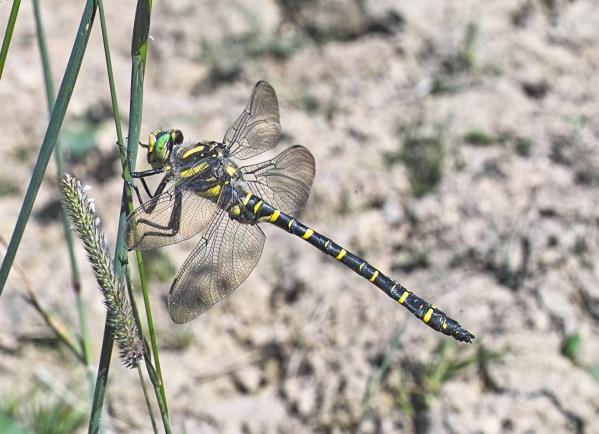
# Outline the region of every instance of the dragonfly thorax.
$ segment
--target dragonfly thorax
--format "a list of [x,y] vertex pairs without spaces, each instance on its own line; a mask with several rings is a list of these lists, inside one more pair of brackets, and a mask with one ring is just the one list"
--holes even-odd
[[199,178],[215,181],[226,181],[237,172],[237,165],[227,158],[228,154],[228,150],[220,143],[211,141],[193,144],[179,145],[173,150],[170,162],[176,175],[180,178],[184,178],[188,180]]

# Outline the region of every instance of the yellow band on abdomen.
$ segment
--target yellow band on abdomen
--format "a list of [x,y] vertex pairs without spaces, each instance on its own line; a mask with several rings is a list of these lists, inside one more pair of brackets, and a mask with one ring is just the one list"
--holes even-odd
[[408,291],[404,291],[404,292],[398,301],[399,301],[400,304],[403,304],[409,295],[411,293]]
[[369,280],[372,282],[374,282],[377,276],[379,275],[379,271],[377,270],[375,270],[372,276]]
[[423,318],[423,321],[426,323],[428,323],[431,318],[434,311],[434,309],[433,308],[429,308],[429,309],[426,313]]
[[314,232],[312,229],[308,228],[302,237],[302,238],[307,240]]
[[274,213],[270,216],[269,221],[270,222],[276,222],[280,214],[280,211],[278,209],[273,212]]

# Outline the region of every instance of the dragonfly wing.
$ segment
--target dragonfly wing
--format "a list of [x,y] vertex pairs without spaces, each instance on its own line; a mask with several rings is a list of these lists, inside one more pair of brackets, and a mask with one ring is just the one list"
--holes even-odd
[[288,214],[293,214],[300,210],[306,203],[315,174],[315,161],[311,153],[304,146],[296,145],[287,149],[271,160],[260,163],[239,168],[252,193],[262,198],[274,207]]
[[244,224],[230,218],[227,212],[222,210],[209,226],[198,244],[180,269],[171,288],[168,298],[168,309],[172,319],[176,323],[184,323],[193,319],[230,294],[246,279],[257,263],[262,251],[265,239],[265,235],[257,225]]
[[266,151],[274,147],[278,144],[280,136],[280,129],[278,103],[275,91],[269,83],[260,80],[253,89],[248,106],[226,133],[222,143],[229,149],[231,155],[240,160],[244,160]]
[[143,204],[127,217],[127,245],[129,249],[149,250],[180,242],[193,236],[202,231],[208,224],[217,212],[219,208],[215,203],[200,196],[192,190],[188,189],[181,183],[176,183],[166,191]]

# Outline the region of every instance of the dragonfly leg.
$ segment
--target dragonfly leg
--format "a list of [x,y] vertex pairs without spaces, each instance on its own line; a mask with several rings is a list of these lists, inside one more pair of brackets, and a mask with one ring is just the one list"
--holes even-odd
[[[129,148],[127,146],[126,155],[128,172],[132,178],[139,178],[143,180],[146,177],[161,173],[165,171],[164,166],[157,168],[153,168],[148,170],[136,172],[134,167]],[[123,178],[127,184],[131,187],[135,189],[133,182],[127,179],[124,175]],[[145,185],[144,186],[149,195],[149,191]],[[139,144],[143,147],[147,147],[147,145]]]
[[[180,227],[182,207],[182,194],[180,190],[177,190],[175,194],[175,202],[167,225],[161,225],[146,219],[139,219],[136,224],[144,224],[153,228],[157,231],[149,231],[144,233],[142,237],[150,236],[167,237],[171,237],[175,236],[179,233]],[[155,194],[161,194],[158,190],[161,186],[159,186]],[[152,209],[157,205],[154,202]],[[151,203],[145,205],[152,205]],[[164,186],[161,188],[164,189]],[[165,181],[164,185],[166,185]]]
[[163,166],[158,168],[150,169],[144,171],[134,172],[130,172],[132,178],[144,178],[155,175],[161,173],[162,173],[166,170]]
[[[164,168],[151,169],[143,171],[137,172],[132,171],[130,166],[129,168],[129,172],[132,179],[136,179],[138,178],[142,180],[147,177],[162,173],[165,171]],[[123,172],[122,178],[130,187],[134,188],[134,184],[132,180],[127,179]],[[146,186],[146,192],[147,190],[149,195],[149,193]]]
[[162,179],[153,194],[151,193],[149,188],[144,178],[140,178],[143,187],[146,193],[150,198],[150,200],[144,203],[141,197],[140,191],[137,186],[134,186],[134,190],[141,205],[145,213],[148,214],[152,213],[159,201],[159,197],[163,192],[171,177],[170,174],[167,173]]

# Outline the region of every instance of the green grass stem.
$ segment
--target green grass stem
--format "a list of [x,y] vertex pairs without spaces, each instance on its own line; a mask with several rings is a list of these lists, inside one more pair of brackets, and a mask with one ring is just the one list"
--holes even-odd
[[161,380],[157,376],[157,374],[150,360],[147,357],[145,358],[146,368],[152,382],[157,399],[165,431],[166,434],[172,434],[172,430],[170,426],[170,422],[168,413],[168,409],[166,407],[166,402],[163,398],[161,394],[162,389],[160,388]]
[[[74,251],[74,246],[73,235],[63,206],[61,204],[61,216],[71,269],[72,282],[79,319],[79,323],[81,338],[81,346],[84,362],[87,367],[91,367],[91,345],[87,323],[85,307],[81,295],[81,287],[80,274]],[[36,27],[36,32],[42,65],[49,114],[51,115],[55,97],[53,81],[51,77],[51,70],[42,18],[38,0],[32,0]],[[57,177],[60,183],[64,170],[64,166],[60,138],[58,138],[56,142],[54,153]],[[88,369],[90,384],[92,390],[95,382],[93,371]]]
[[145,401],[148,409],[148,413],[151,421],[154,434],[158,434],[158,430],[149,397],[143,375],[143,371],[141,370],[141,366],[138,366],[137,369]]
[[[132,42],[132,63],[131,90],[128,143],[132,144],[129,156],[124,151],[123,141],[120,124],[118,120],[118,106],[115,91],[107,35],[102,3],[100,1],[100,15],[111,93],[112,101],[123,168],[123,178],[129,182],[131,178],[128,168],[128,157],[135,161],[137,153],[143,101],[143,83],[149,31],[151,7],[152,2],[139,0],[137,5]],[[118,233],[115,251],[115,269],[119,275],[123,272],[123,267],[127,262],[127,251],[125,243],[125,228],[127,215],[133,210],[132,192],[126,183],[123,189]],[[163,384],[160,374],[155,372],[151,363],[146,356],[146,365],[155,389],[166,433],[171,432]],[[103,404],[106,382],[106,378],[101,379],[102,384],[98,384],[94,400],[89,432],[96,432]],[[150,332],[152,338],[154,358],[159,370],[158,354],[149,300],[145,286],[144,297]],[[103,345],[102,354],[112,350],[110,335],[105,335],[110,330],[106,328]],[[109,357],[103,357],[98,370],[107,376],[108,372]],[[143,281],[145,277],[140,255],[138,254],[138,264]],[[137,310],[134,305],[134,298],[130,295],[135,316],[137,317]],[[130,282],[130,275],[126,273],[127,281]]]
[[13,263],[36,197],[61,127],[78,75],[94,20],[96,9],[96,2],[92,0],[87,0],[81,18],[80,23],[66,69],[52,113],[32,175],[8,248],[0,269],[0,295],[2,294],[9,273]]
[[0,79],[1,79],[8,51],[14,30],[15,25],[19,10],[21,1],[19,0],[13,0],[13,4],[11,10],[5,33],[3,40],[2,46],[0,50]]
[[[119,112],[115,89],[110,52],[103,6],[103,2],[100,0],[99,5],[100,19],[104,43],[105,54],[107,65],[113,111],[115,115],[115,120],[117,132],[118,142],[121,152],[120,154],[124,177],[128,182],[132,182],[131,176],[129,170],[128,159],[123,144],[124,144],[120,122]],[[158,348],[149,295],[149,291],[145,271],[142,254],[136,250],[136,259],[140,276],[141,287],[143,296],[148,328],[154,361],[156,368],[157,374],[163,384]],[[138,24],[143,28],[146,42],[148,37],[150,12],[143,12],[136,15],[136,23],[138,18],[141,20],[148,20],[148,22]],[[126,197],[127,211],[129,214],[134,210],[132,198],[132,192],[130,188]],[[163,398],[166,403],[166,398],[163,385],[161,388]],[[145,54],[144,56],[144,70],[145,68]],[[139,133],[136,142],[137,143],[139,139]],[[135,161],[132,155],[132,160]],[[129,137],[131,140],[131,133]]]
[[114,343],[110,326],[107,321],[105,326],[97,376],[94,393],[88,429],[88,433],[92,433],[96,434],[100,431],[102,411],[108,376],[110,366],[110,362]]
[[[117,141],[120,151],[120,156],[124,174],[131,180],[128,170],[128,159],[125,151],[118,101],[114,79],[107,28],[103,4],[103,0],[98,0],[98,5],[107,70],[111,97],[111,100],[117,135]],[[144,297],[153,352],[160,378],[162,382],[158,356],[158,351],[149,301]],[[141,275],[142,288],[144,295],[147,294],[147,288],[145,274],[143,271],[143,259],[139,253],[137,256],[138,267]],[[128,213],[133,212],[132,192],[128,191],[125,198]],[[130,297],[136,319],[141,330],[141,326],[135,305],[135,301],[132,293],[130,290]],[[127,288],[131,290],[131,279],[127,267],[126,272]],[[152,420],[153,426],[155,423],[150,406],[148,407]],[[144,384],[142,382],[142,387],[146,393]],[[162,385],[161,391],[164,390]],[[164,398],[164,392],[162,394]]]
[[[140,132],[143,104],[143,85],[149,40],[149,35],[152,0],[139,0],[137,4],[131,49],[132,63],[131,89],[128,146],[129,157],[132,161],[136,161]],[[159,396],[158,400],[166,432],[170,432],[167,401],[163,384],[150,302],[141,253],[136,252],[147,319],[156,370],[154,376],[149,370],[150,378]],[[132,193],[130,188],[126,188],[129,194],[127,197],[131,212],[132,210]],[[127,167],[124,167],[125,180],[132,181]],[[126,220],[126,215],[120,214],[124,225]],[[147,362],[148,370],[152,365]],[[127,252],[124,244],[123,251]]]
[[[107,314],[105,325],[100,359],[98,364],[97,381],[92,400],[92,405],[88,429],[88,433],[98,433],[101,428],[101,420],[104,401],[114,341],[109,323],[109,318]],[[122,150],[123,142],[123,138],[119,112],[112,71],[112,66],[104,13],[103,3],[99,0],[98,4],[107,71],[111,96],[112,107],[115,124],[118,145]],[[116,274],[120,276],[120,264],[117,247],[115,250],[114,266]],[[122,236],[120,226],[117,239]]]

